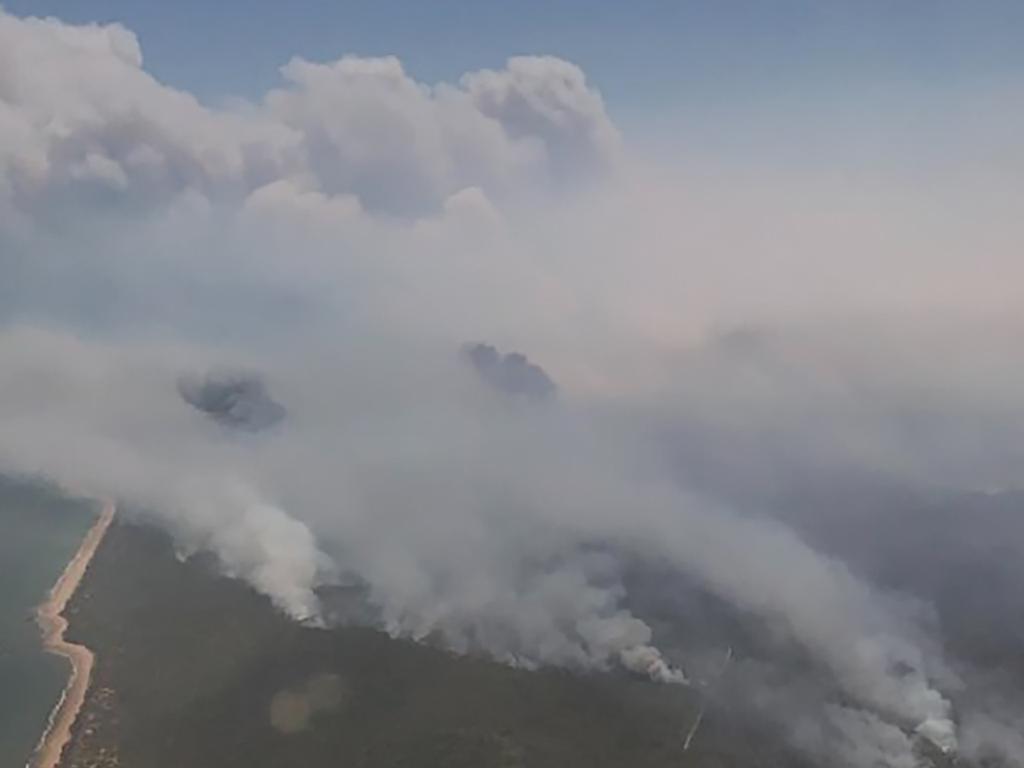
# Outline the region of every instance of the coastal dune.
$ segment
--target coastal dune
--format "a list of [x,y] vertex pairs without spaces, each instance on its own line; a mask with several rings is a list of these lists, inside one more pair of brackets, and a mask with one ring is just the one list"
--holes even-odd
[[64,748],[71,736],[71,730],[85,699],[94,663],[94,654],[87,647],[66,641],[64,637],[68,624],[63,614],[69,601],[76,591],[90,563],[114,517],[115,505],[109,501],[103,504],[100,516],[84,538],[79,548],[51,590],[46,601],[37,610],[37,621],[42,631],[44,646],[48,652],[68,659],[71,666],[69,678],[58,702],[51,714],[47,727],[27,768],[57,768]]

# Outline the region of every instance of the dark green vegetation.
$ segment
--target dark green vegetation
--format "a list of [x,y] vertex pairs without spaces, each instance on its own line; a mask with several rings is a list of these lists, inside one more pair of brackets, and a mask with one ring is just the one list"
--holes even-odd
[[16,481],[0,476],[0,766],[22,767],[35,747],[67,678],[68,665],[65,660],[46,654],[41,647],[39,630],[34,621],[34,609],[44,598],[79,545],[81,539],[93,519],[93,506],[69,500],[46,486]]
[[203,562],[178,562],[165,536],[150,529],[122,523],[112,526],[70,608],[71,638],[97,650],[98,663],[89,698],[64,761],[66,768],[118,765],[134,768],[203,768],[317,766],[420,768],[561,768],[798,765],[775,742],[735,718],[717,717],[710,710],[689,752],[681,745],[699,707],[699,692],[612,675],[580,676],[554,670],[528,673],[478,658],[460,657],[364,629],[317,630],[289,621],[243,583],[217,576]]

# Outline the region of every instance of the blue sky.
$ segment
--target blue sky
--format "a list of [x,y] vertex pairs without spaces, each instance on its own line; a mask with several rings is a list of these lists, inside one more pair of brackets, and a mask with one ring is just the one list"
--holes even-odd
[[277,68],[296,53],[312,59],[333,59],[344,53],[397,54],[417,78],[427,81],[450,79],[469,69],[499,65],[506,56],[522,53],[553,53],[580,63],[605,94],[613,110],[628,117],[670,112],[703,102],[763,100],[767,89],[780,99],[827,94],[838,87],[861,89],[895,81],[922,87],[951,88],[1021,74],[1024,58],[1020,37],[1024,24],[1024,3],[1013,0],[735,0],[602,2],[598,0],[519,0],[515,2],[469,2],[465,0],[250,0],[147,2],[136,0],[6,0],[4,7],[20,15],[54,15],[70,22],[121,20],[141,37],[148,68],[164,80],[213,101],[235,94],[256,96],[277,80]]
[[68,22],[120,21],[140,35],[148,69],[164,82],[187,90],[212,105],[236,95],[255,99],[281,80],[277,69],[294,55],[328,61],[346,53],[399,56],[412,76],[426,82],[454,79],[467,70],[500,65],[509,55],[551,53],[578,63],[604,95],[611,115],[634,143],[679,149],[682,136],[689,152],[722,155],[742,164],[753,159],[788,162],[807,157],[823,163],[872,163],[929,151],[942,153],[946,144],[958,142],[959,125],[945,125],[977,107],[971,103],[978,95],[1018,87],[1024,79],[1024,3],[1017,0],[641,0],[519,0],[515,2],[469,2],[465,0],[247,0],[148,2],[134,0],[6,0],[5,8],[20,15],[54,15]]

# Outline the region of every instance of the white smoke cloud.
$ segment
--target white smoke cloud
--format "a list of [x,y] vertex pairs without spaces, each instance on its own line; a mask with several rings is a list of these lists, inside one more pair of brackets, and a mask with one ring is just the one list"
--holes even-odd
[[995,711],[970,711],[962,723],[961,749],[964,756],[980,763],[987,761],[1016,768],[1024,764],[1024,716],[1010,704],[1003,702],[1003,709]]
[[[840,468],[890,472],[910,482],[972,487],[1011,484],[1022,466],[1021,367],[1006,358],[1015,334],[985,335],[994,313],[1020,297],[1013,281],[991,275],[1010,253],[996,241],[980,264],[961,258],[976,229],[944,223],[926,237],[919,210],[890,212],[863,191],[792,184],[793,208],[771,178],[768,190],[666,182],[631,164],[599,96],[576,66],[550,57],[515,58],[500,70],[468,73],[455,84],[416,83],[395,59],[293,60],[282,69],[285,82],[257,103],[214,110],[150,77],[133,33],[117,25],[83,27],[0,14],[0,469],[48,475],[71,487],[144,506],[172,532],[184,552],[207,550],[298,619],[319,616],[317,588],[343,575],[359,578],[389,631],[530,666],[622,667],[663,682],[685,682],[679,660],[664,657],[652,627],[634,612],[610,551],[665,562],[738,608],[771,621],[833,676],[850,706],[836,707],[820,735],[851,765],[911,765],[914,728],[941,746],[955,745],[949,693],[957,684],[912,602],[885,594],[781,524],[728,508],[738,489],[761,488],[761,476]],[[224,367],[258,371],[289,415],[273,434],[233,434],[181,403],[175,386],[182,375]],[[559,402],[524,402],[482,385],[459,355],[464,343],[480,339],[530,354],[559,383]],[[877,246],[880,229],[912,257],[856,261]],[[980,210],[979,228],[1002,222],[991,210]],[[685,487],[700,464],[700,495]],[[939,287],[921,285],[924,264]]]
[[891,766],[895,768],[914,768],[921,764],[911,739],[900,729],[881,720],[871,712],[838,706],[828,706],[825,719],[821,721],[806,720],[797,725],[795,738],[803,747],[823,760],[839,759],[843,764],[854,766]]

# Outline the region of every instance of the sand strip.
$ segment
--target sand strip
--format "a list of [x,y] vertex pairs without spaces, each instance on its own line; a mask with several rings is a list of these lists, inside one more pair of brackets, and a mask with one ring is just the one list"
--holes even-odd
[[69,622],[61,615],[78,587],[89,564],[113,519],[115,508],[113,502],[105,502],[98,520],[85,536],[78,550],[50,591],[48,598],[37,610],[37,621],[42,631],[44,647],[48,652],[67,658],[71,665],[70,676],[29,765],[33,768],[57,768],[64,748],[70,739],[72,727],[84,702],[94,662],[94,653],[84,646],[68,642],[63,638]]

